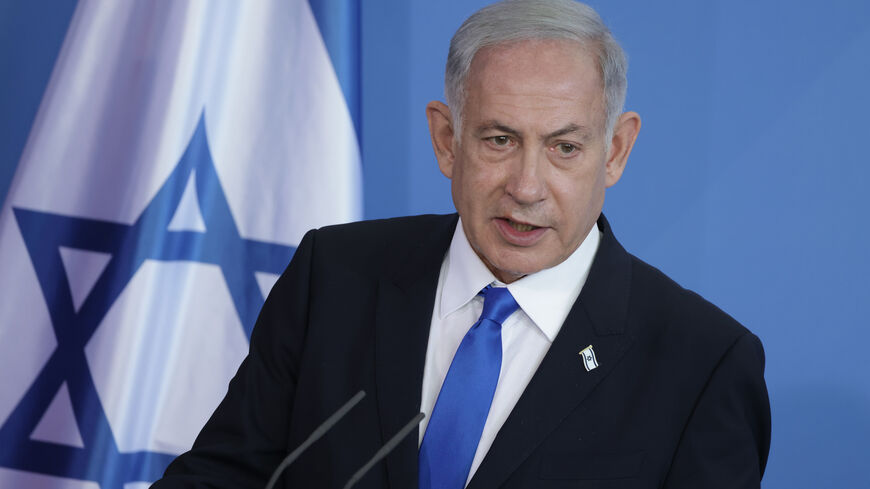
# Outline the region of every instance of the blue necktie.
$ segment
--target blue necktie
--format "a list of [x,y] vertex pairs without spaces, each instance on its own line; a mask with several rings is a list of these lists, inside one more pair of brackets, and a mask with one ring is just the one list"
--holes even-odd
[[465,335],[453,358],[430,418],[419,453],[419,489],[462,489],[465,485],[498,382],[502,358],[501,325],[519,306],[507,288],[495,288],[488,286],[479,293],[484,296],[483,311],[479,319]]

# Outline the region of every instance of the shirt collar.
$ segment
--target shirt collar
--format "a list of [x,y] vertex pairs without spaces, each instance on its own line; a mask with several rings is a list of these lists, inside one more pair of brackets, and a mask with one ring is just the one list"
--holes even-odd
[[[563,262],[553,267],[526,276],[508,285],[509,290],[525,314],[538,326],[552,343],[587,279],[600,239],[600,231],[596,223],[578,248]],[[464,232],[460,217],[447,256],[446,279],[442,290],[439,316],[443,318],[460,308],[473,299],[486,286],[493,283],[500,284],[471,247]]]

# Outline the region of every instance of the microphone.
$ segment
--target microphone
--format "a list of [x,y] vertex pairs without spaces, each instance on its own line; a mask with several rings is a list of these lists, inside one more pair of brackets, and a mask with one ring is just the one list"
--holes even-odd
[[272,489],[283,470],[296,460],[301,453],[326,433],[358,403],[365,397],[365,391],[361,390],[356,394],[312,432],[310,436],[300,445],[288,455],[284,459],[278,466],[273,473],[266,486],[266,489]]
[[420,412],[412,419],[398,432],[380,449],[376,452],[372,458],[355,473],[353,475],[343,488],[349,489],[357,482],[378,462],[388,454],[413,430],[414,430],[425,417],[424,413]]

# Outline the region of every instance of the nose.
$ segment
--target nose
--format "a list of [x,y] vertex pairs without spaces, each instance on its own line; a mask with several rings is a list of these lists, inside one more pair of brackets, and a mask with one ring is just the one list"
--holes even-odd
[[506,183],[505,190],[517,203],[528,205],[536,203],[544,199],[546,195],[546,187],[543,174],[546,170],[546,158],[533,148],[526,148],[513,163]]

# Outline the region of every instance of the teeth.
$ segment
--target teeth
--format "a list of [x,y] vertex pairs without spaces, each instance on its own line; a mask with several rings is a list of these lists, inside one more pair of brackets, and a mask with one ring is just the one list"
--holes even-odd
[[509,224],[515,229],[521,232],[527,232],[533,230],[535,227],[531,225],[518,223],[508,220]]

